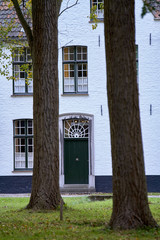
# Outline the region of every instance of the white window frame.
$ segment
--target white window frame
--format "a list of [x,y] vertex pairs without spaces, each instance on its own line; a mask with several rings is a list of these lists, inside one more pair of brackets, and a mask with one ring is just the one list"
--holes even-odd
[[[33,93],[33,83],[32,79],[29,79],[26,72],[22,69],[21,68],[22,65],[29,64],[29,67],[32,68],[32,63],[31,56],[29,48],[22,48],[24,49],[23,51],[19,48],[17,48],[13,53],[13,77],[15,78],[13,81],[13,94],[16,95],[32,95]],[[28,79],[28,82],[26,82],[26,79]],[[22,78],[21,76],[22,74]]]
[[[67,46],[62,49],[63,61],[63,93],[66,94],[87,94],[88,92],[88,71],[87,46]],[[65,52],[67,49],[68,53],[66,54]]]
[[14,170],[32,170],[33,168],[33,156],[34,152],[33,131],[33,120],[31,119],[17,119],[13,122],[14,144]]
[[91,0],[91,10],[92,12],[92,8],[96,5],[97,7],[95,13],[96,14],[98,19],[101,20],[105,19],[104,18],[104,9],[100,9],[100,4],[104,3],[104,0]]

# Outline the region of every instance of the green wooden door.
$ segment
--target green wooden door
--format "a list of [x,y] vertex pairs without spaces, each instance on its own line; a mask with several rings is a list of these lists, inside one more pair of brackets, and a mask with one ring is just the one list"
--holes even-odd
[[65,180],[65,184],[88,184],[88,179],[89,169],[88,165],[89,163],[88,158],[89,160],[88,153],[88,139],[77,139],[73,138],[75,139],[64,139],[64,168]]

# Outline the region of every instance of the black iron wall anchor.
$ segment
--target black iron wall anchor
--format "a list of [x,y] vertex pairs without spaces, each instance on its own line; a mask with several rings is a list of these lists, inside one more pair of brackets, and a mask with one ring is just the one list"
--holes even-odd
[[100,34],[98,37],[98,44],[100,48]]
[[103,116],[103,108],[101,104],[101,116]]
[[152,115],[152,104],[150,104],[150,115]]
[[152,42],[152,37],[150,32],[149,39],[149,43],[151,46]]

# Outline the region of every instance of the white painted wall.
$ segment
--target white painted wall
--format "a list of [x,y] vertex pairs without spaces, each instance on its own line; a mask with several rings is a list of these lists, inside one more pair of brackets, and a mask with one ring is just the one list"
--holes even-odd
[[[12,80],[8,81],[4,76],[0,76],[0,81],[1,85],[0,90],[0,174],[1,176],[10,175],[24,175],[24,173],[17,173],[12,171],[14,170],[13,163],[13,120],[17,119],[28,118],[33,118],[33,108],[32,106],[33,100],[31,96],[29,97],[13,97]],[[12,69],[10,69],[10,73],[12,74]],[[32,173],[28,173],[29,175]]]
[[[159,69],[160,63],[160,53],[159,55],[160,47],[160,20],[154,20],[153,14],[149,13],[142,19],[140,15],[141,15],[142,1],[136,0],[136,42],[139,48],[139,83],[140,101],[141,119],[143,140],[144,152],[146,172],[147,175],[160,175],[160,165],[159,161],[160,153],[160,100],[160,73]],[[150,103],[152,106],[152,115],[150,115]],[[150,43],[150,32],[151,34],[151,46]]]
[[[95,175],[111,175],[112,173],[111,167],[110,144],[109,124],[108,119],[107,99],[106,88],[105,54],[104,47],[104,23],[99,23],[96,30],[92,30],[92,23],[90,23],[90,19],[88,17],[90,13],[90,1],[86,1],[80,0],[78,5],[73,8],[68,10],[61,15],[59,19],[59,77],[61,80],[62,72],[62,50],[61,48],[67,44],[67,46],[74,45],[83,45],[88,47],[88,96],[73,96],[62,95],[63,91],[62,85],[64,83],[60,80],[60,114],[68,113],[72,112],[73,113],[85,113],[94,115],[94,149],[95,171]],[[103,109],[103,116],[101,116],[101,104]],[[99,44],[99,35],[100,37],[100,47]],[[66,2],[68,2],[64,0],[64,7]],[[64,38],[65,34],[68,35]]]
[[[60,114],[79,113],[90,114],[94,115],[94,145],[95,175],[112,175],[112,170],[111,166],[110,135],[107,103],[106,88],[106,81],[104,39],[104,28],[103,23],[99,23],[96,30],[92,30],[92,25],[88,17],[90,13],[90,1],[80,0],[78,5],[64,12],[59,19],[59,80]],[[159,175],[160,171],[159,157],[160,155],[160,125],[159,121],[160,115],[160,73],[159,69],[160,57],[159,51],[160,47],[160,21],[155,21],[152,14],[147,14],[142,20],[140,15],[141,13],[142,1],[136,0],[136,42],[139,48],[139,79],[140,103],[144,151],[146,170],[146,174],[151,175]],[[32,118],[32,107],[33,101],[32,97],[12,97],[12,81],[8,82],[2,75],[0,78],[1,83],[0,92],[0,175],[29,175],[32,173],[13,173],[13,120],[21,118]],[[66,45],[83,45],[88,47],[88,96],[71,96],[63,95],[62,68],[62,47]],[[152,33],[152,44],[149,46],[149,34]],[[150,115],[150,104],[152,104],[153,111],[152,115]],[[62,10],[65,6],[67,0],[63,0]],[[101,117],[101,104],[103,109],[103,114]],[[100,35],[100,45],[97,43]],[[69,2],[74,2],[74,0]]]

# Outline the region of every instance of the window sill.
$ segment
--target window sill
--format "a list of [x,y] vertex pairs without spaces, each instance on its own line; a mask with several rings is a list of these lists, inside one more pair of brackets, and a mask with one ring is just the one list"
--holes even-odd
[[[100,18],[102,19],[97,19],[97,23],[96,21],[97,25],[99,23],[104,23],[104,19]],[[95,21],[94,20],[90,20],[89,23],[95,24]]]
[[60,95],[63,96],[69,96],[73,97],[80,96],[89,96],[89,94],[87,93],[64,93]]
[[12,94],[11,97],[33,97],[33,94]]
[[33,173],[33,170],[15,170],[13,171],[11,172],[13,173]]

